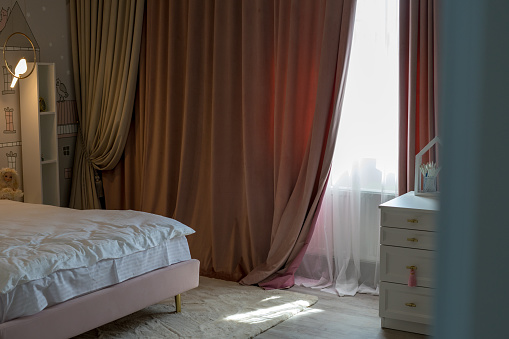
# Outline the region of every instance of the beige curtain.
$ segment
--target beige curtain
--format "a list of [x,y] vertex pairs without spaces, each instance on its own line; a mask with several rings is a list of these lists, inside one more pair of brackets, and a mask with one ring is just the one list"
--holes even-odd
[[[399,195],[414,190],[415,168],[415,155],[421,151],[438,133],[437,104],[436,89],[437,83],[436,68],[436,9],[435,0],[400,0],[400,75],[399,154],[398,189]],[[422,159],[426,162],[431,159]]]
[[76,146],[70,202],[70,207],[84,209],[101,207],[96,190],[96,179],[95,170],[105,170],[114,168],[122,155],[131,121],[137,80],[144,8],[144,0],[70,0],[70,20],[72,41],[74,80],[79,121],[79,128]]
[[336,109],[343,89],[355,0],[246,1],[163,1],[147,0],[146,28],[140,64],[140,79],[133,123],[125,152],[125,159],[112,171],[103,172],[107,208],[131,208],[169,216],[188,224],[198,232],[189,237],[191,255],[201,261],[201,274],[251,284],[272,279],[276,272],[282,273],[294,260],[305,244],[329,168],[339,115]]

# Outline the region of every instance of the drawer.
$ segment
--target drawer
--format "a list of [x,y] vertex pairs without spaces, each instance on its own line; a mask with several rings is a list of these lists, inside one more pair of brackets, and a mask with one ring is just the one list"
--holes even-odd
[[433,266],[434,258],[434,252],[426,250],[413,249],[381,245],[380,250],[380,279],[385,282],[392,282],[407,285],[410,272],[409,266],[414,266],[416,267],[415,271],[417,286],[426,287],[433,287],[433,276],[434,270]]
[[388,245],[412,248],[419,249],[432,250],[435,248],[434,243],[435,232],[415,230],[397,228],[387,227],[381,227],[380,232],[380,243],[384,245]]
[[429,231],[435,231],[435,223],[436,213],[428,211],[416,210],[409,210],[385,208],[381,208],[381,226],[385,226],[399,228],[411,229]]
[[431,324],[433,311],[433,289],[420,287],[409,287],[404,285],[382,282],[380,285],[379,309],[380,317],[384,317],[426,324]]

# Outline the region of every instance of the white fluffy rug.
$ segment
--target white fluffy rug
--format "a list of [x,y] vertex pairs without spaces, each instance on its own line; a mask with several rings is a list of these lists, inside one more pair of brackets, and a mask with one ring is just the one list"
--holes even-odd
[[96,338],[124,338],[128,339],[153,338],[251,338],[300,312],[317,301],[317,297],[283,290],[265,290],[252,286],[242,286],[237,283],[203,277],[200,277],[200,287],[182,294],[182,312],[177,314],[175,311],[174,298],[169,299],[91,331],[77,337],[81,339]]

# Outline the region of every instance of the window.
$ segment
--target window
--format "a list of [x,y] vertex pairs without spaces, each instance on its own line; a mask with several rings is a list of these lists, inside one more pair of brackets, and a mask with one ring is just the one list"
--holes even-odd
[[385,191],[397,192],[398,137],[398,3],[393,0],[359,0],[357,6],[354,33],[342,112],[340,122],[330,183],[342,187],[349,187],[357,169],[358,183],[363,191],[381,191],[383,183]]
[[10,168],[16,169],[16,165],[17,153],[13,153],[13,151],[8,152],[10,153],[6,153],[8,165],[9,169]]
[[[3,82],[4,82],[2,94],[13,94],[16,92],[10,87],[12,80],[12,76],[5,66],[3,66]],[[13,66],[9,65],[10,68]]]
[[325,193],[312,238],[296,275],[296,284],[318,288],[340,295],[353,295],[358,292],[377,293],[379,281],[378,265],[379,249],[379,204],[394,197],[397,193],[398,143],[398,23],[398,0],[358,0],[350,59],[336,145],[328,187]]
[[72,177],[72,168],[65,168],[64,171],[64,178],[67,179],[71,179]]
[[4,108],[6,123],[6,127],[4,131],[4,133],[15,133],[13,119],[13,109],[8,107]]

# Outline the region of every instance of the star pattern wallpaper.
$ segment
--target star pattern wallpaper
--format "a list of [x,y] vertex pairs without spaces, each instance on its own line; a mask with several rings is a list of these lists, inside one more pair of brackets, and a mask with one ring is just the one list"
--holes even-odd
[[[74,91],[73,78],[71,42],[69,23],[69,3],[64,0],[57,0],[41,1],[37,0],[21,1],[10,1],[0,0],[0,47],[2,51],[0,67],[2,74],[2,81],[0,85],[0,168],[12,168],[17,171],[23,189],[23,175],[22,148],[23,138],[30,138],[30,135],[22,135],[21,126],[20,100],[24,100],[20,95],[19,86],[23,86],[23,78],[11,89],[12,76],[11,72],[15,72],[16,63],[24,56],[29,63],[27,73],[31,71],[30,63],[33,59],[34,50],[38,62],[55,64],[55,81],[58,145],[60,198],[62,207],[68,205],[71,184],[73,160],[77,129],[77,110]],[[14,34],[19,32],[24,34]]]

